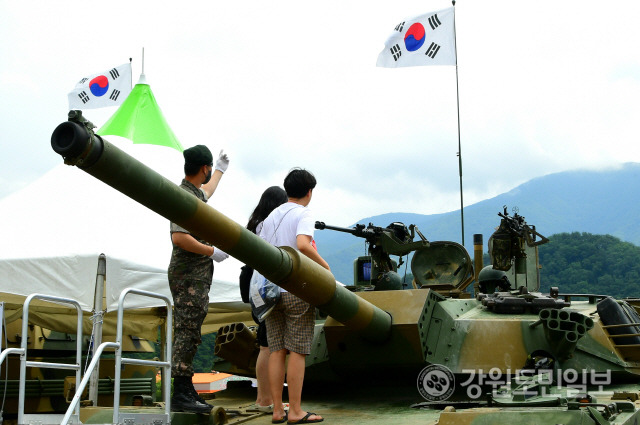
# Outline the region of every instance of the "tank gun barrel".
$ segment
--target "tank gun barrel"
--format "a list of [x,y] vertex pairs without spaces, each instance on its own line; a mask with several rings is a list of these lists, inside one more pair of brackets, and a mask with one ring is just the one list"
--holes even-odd
[[322,310],[339,322],[358,332],[365,338],[372,341],[384,341],[390,335],[391,317],[388,313],[337,284],[333,275],[327,270],[292,248],[273,246],[245,228],[185,191],[156,172],[93,133],[93,125],[82,117],[81,111],[69,111],[69,121],[61,123],[54,131],[51,137],[51,145],[54,151],[62,156],[68,165],[74,165],[155,212],[206,240],[235,258],[257,270],[266,277],[297,296]]
[[315,228],[319,230],[325,230],[325,229],[338,231],[347,233],[354,234],[355,230],[350,228],[339,227],[330,225],[326,225],[325,223],[320,221],[316,221],[315,224]]

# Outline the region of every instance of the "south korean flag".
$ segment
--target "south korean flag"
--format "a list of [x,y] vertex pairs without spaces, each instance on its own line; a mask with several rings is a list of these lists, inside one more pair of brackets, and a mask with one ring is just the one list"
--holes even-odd
[[401,22],[395,27],[393,32],[386,42],[384,49],[379,53],[376,66],[391,68],[414,66],[443,65],[456,65],[455,27],[454,20],[455,13],[453,7],[446,9],[429,13]]
[[96,74],[80,79],[73,90],[68,95],[69,109],[88,109],[115,106],[122,104],[131,91],[131,84],[132,78],[131,63],[127,63],[102,73]]

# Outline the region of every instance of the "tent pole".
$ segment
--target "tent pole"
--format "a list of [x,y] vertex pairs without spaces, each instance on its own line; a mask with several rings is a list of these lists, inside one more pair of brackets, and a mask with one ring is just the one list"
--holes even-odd
[[[91,350],[91,357],[93,358],[97,349],[102,342],[102,330],[104,310],[103,302],[104,286],[106,275],[106,258],[105,254],[100,254],[98,261],[94,298],[94,305],[92,318],[93,324]],[[99,359],[91,376],[89,384],[89,400],[91,400],[94,407],[98,405],[99,364],[99,363]]]
[[[3,332],[3,328],[5,323],[4,314],[4,302],[0,302],[0,347],[1,349],[3,338],[2,340]],[[7,347],[8,349],[8,344]]]
[[[167,341],[167,331],[166,333],[167,326],[173,326],[173,323],[169,323],[164,326],[159,326],[159,337],[160,341],[159,341],[161,349],[160,350],[160,361],[166,361],[171,359],[166,359],[166,355],[164,347],[166,347]],[[160,368],[161,378],[161,391],[162,395],[161,400],[169,400],[171,394],[165,394],[165,388],[167,388],[165,385],[165,379],[171,380],[171,373],[168,377],[165,371],[165,367]],[[167,317],[165,314],[165,321]]]

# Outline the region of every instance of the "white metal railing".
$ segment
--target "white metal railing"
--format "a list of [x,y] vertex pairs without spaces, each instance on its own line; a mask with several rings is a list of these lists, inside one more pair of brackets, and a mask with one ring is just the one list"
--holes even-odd
[[[80,304],[76,301],[71,299],[40,294],[32,294],[27,297],[23,306],[22,320],[21,349],[8,349],[4,351],[14,350],[20,354],[20,374],[18,404],[18,424],[24,424],[24,412],[26,381],[26,368],[31,367],[76,370],[76,383],[80,382],[81,374],[82,317],[82,310]],[[28,326],[29,310],[29,306],[34,299],[38,299],[72,305],[76,307],[77,317],[76,352],[76,364],[27,361]],[[74,408],[69,410],[69,418],[73,413],[79,418],[79,405]]]
[[[93,357],[81,382],[77,387],[73,398],[60,424],[67,424],[73,413],[74,409],[78,408],[81,396],[87,384],[91,378],[91,373],[96,367],[105,348],[116,348],[120,347],[117,343],[105,342],[98,347]],[[117,382],[115,386],[119,387],[119,382]]]
[[1,352],[0,355],[0,365],[2,365],[5,359],[6,358],[7,358],[9,354],[23,354],[24,350],[20,348],[7,348]]
[[[171,382],[170,375],[172,342],[172,315],[171,300],[166,296],[159,294],[127,287],[120,295],[117,314],[117,334],[115,343],[105,342],[99,346],[88,367],[85,376],[81,379],[82,312],[79,302],[71,299],[40,294],[33,294],[27,297],[23,306],[22,321],[22,335],[20,348],[7,348],[0,353],[0,367],[11,353],[20,355],[20,374],[18,404],[18,424],[24,424],[24,411],[26,384],[26,367],[32,367],[75,370],[76,374],[76,388],[74,396],[60,425],[67,425],[73,415],[79,421],[79,404],[81,396],[91,378],[91,373],[95,369],[104,350],[108,348],[115,348],[115,372],[113,418],[113,424],[121,424],[119,408],[121,372],[122,364],[144,365],[164,368],[163,391],[165,408],[164,423],[170,424],[170,392]],[[77,313],[76,358],[75,364],[31,361],[27,361],[28,327],[29,309],[31,302],[35,299],[46,300],[75,306]],[[166,331],[166,337],[164,341],[164,355],[165,361],[158,361],[127,358],[122,357],[123,324],[124,316],[124,300],[128,294],[134,294],[161,299],[165,302],[167,308]],[[127,417],[136,415],[127,413]],[[0,320],[4,319],[0,314]]]
[[[119,410],[121,370],[122,364],[146,365],[164,368],[163,393],[165,406],[164,423],[170,424],[170,388],[171,384],[170,375],[170,367],[172,332],[172,317],[171,300],[166,296],[159,294],[127,287],[121,294],[119,298],[117,316],[117,334],[115,343],[106,342],[101,344],[88,367],[84,377],[77,387],[75,394],[60,425],[66,425],[71,417],[73,410],[79,406],[81,395],[91,379],[91,373],[96,366],[103,351],[107,348],[115,348],[115,370],[113,416],[113,425],[122,423]],[[165,361],[158,361],[126,358],[122,358],[122,349],[124,310],[124,300],[128,294],[135,294],[164,300],[167,307],[166,334],[164,349],[164,355]],[[136,414],[127,413],[128,418],[136,416]]]

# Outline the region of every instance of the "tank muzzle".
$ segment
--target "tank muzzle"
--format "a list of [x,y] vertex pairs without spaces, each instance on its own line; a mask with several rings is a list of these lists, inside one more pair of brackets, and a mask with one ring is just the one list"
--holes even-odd
[[66,158],[79,156],[86,148],[90,140],[90,135],[85,127],[75,122],[67,121],[57,126],[51,137],[51,145],[53,150],[57,153]]
[[64,158],[67,165],[76,165],[82,168],[89,167],[95,163],[102,153],[104,144],[100,136],[96,135],[93,131],[94,125],[83,117],[81,111],[77,110],[73,110],[69,112],[69,120],[60,124],[53,132],[51,138],[51,145],[53,150]]

